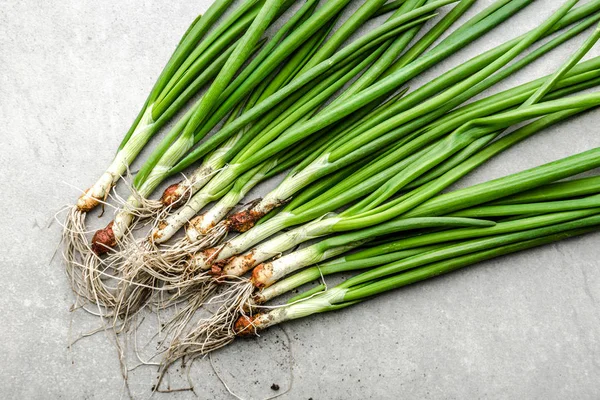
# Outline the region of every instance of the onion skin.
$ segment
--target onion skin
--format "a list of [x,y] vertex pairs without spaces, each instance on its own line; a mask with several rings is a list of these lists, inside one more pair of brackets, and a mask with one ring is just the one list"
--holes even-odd
[[185,190],[182,185],[181,181],[177,183],[172,185],[166,188],[161,198],[162,204],[166,207],[178,207],[184,203],[190,195],[189,191]]
[[225,260],[227,261],[223,266],[223,274],[225,275],[242,276],[247,272],[254,268],[256,262],[254,258],[254,250],[250,250],[252,251],[240,256],[239,255],[231,257]]
[[89,212],[99,205],[99,200],[89,194],[92,188],[88,188],[78,199],[76,205],[77,209],[82,212]]
[[255,267],[252,272],[252,276],[251,281],[254,286],[259,289],[263,288],[269,285],[271,278],[273,274],[273,267],[271,263],[267,263],[265,264],[261,264]]
[[227,225],[230,231],[237,232],[245,232],[255,226],[256,222],[267,213],[259,212],[251,209],[249,210],[244,210],[237,213],[228,218]]
[[116,240],[113,228],[114,221],[111,221],[105,228],[100,230],[96,231],[92,239],[92,251],[97,255],[101,255],[109,251],[117,245]]
[[261,204],[261,200],[257,199],[253,203],[257,202],[257,205],[241,211],[234,214],[227,219],[226,224],[230,232],[238,232],[243,233],[255,226],[258,221],[272,210],[288,203],[292,199],[288,199],[283,201],[272,202],[267,204]]
[[269,312],[260,312],[249,315],[241,315],[236,321],[233,326],[233,329],[237,337],[249,337],[256,336],[260,332],[274,325],[277,325],[290,319],[287,311],[284,307],[279,309],[276,309]]
[[225,265],[228,263],[229,259],[225,259],[214,263],[210,266],[209,274],[215,277],[222,277],[224,274],[223,270]]
[[252,316],[248,316],[244,315],[239,317],[234,324],[234,329],[236,336],[241,337],[249,337],[256,336],[259,330],[261,330],[255,322],[260,316],[260,313]]

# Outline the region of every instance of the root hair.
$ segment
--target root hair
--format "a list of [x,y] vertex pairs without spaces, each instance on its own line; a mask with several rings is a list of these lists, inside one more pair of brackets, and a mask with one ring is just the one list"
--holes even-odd
[[165,357],[163,365],[166,367],[184,356],[190,360],[210,353],[231,343],[235,337],[234,324],[240,314],[245,315],[245,309],[254,290],[253,286],[247,279],[235,277],[226,277],[235,281],[228,282],[228,287],[219,294],[211,299],[210,303],[218,302],[222,304],[211,317],[200,321],[188,334],[172,343]]

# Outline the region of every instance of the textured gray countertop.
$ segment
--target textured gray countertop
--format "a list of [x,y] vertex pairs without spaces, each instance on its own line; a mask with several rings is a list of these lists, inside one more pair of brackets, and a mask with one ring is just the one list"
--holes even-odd
[[[127,398],[116,352],[108,335],[97,334],[68,347],[69,341],[99,324],[92,316],[68,312],[73,299],[57,250],[61,228],[52,219],[103,171],[163,65],[188,24],[209,5],[210,1],[110,0],[0,0],[0,179],[4,193],[0,200],[4,210],[0,270],[3,282],[0,298],[5,318],[0,327],[0,397],[6,399],[101,399]],[[213,355],[214,370],[207,358],[194,363],[190,373],[196,391],[153,395],[156,399],[231,398],[213,371],[218,371],[231,390],[246,399],[261,399],[277,393],[269,389],[274,382],[284,391],[294,382],[284,399],[487,398],[591,399],[600,397],[600,233],[484,263],[452,274],[385,295],[343,311],[296,321],[266,332],[255,340],[239,341]],[[599,109],[551,128],[495,158],[459,183],[464,186],[515,172],[600,145]],[[556,9],[562,0],[538,0],[506,23],[410,83],[413,89],[463,60],[531,28]],[[581,35],[493,89],[497,91],[551,72],[585,39]],[[156,373],[153,368],[140,368],[130,372],[130,389],[135,398],[149,398]],[[169,379],[173,388],[186,386],[185,374],[174,372]],[[249,199],[265,193],[275,182],[271,181],[255,190]],[[468,15],[481,9],[492,0],[479,0]],[[106,223],[105,219],[89,218],[94,228]],[[592,55],[600,54],[598,45]]]

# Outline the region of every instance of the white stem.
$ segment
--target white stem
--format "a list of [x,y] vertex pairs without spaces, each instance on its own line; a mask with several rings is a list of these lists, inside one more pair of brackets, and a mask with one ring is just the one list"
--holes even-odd
[[[329,232],[332,225],[338,222],[339,218],[326,215],[324,219],[318,219],[279,235],[259,245],[253,249],[247,254],[238,256],[231,259],[227,264],[223,271],[225,275],[232,275],[239,276],[251,268],[262,262],[278,255],[303,242],[320,237]],[[239,241],[237,239],[245,235],[240,235],[229,242],[232,246],[226,246],[219,255],[218,259],[221,260],[232,256],[246,250],[248,246],[228,256],[227,255]],[[255,243],[261,240],[257,240],[256,236],[256,232],[251,233],[256,228],[260,228],[277,218],[277,216],[271,220],[248,231],[250,239]],[[228,250],[227,254],[222,254],[224,250]]]
[[286,316],[289,320],[306,317],[319,312],[327,311],[328,308],[340,303],[349,289],[343,288],[332,288],[318,295],[288,306]]
[[[315,275],[311,274],[306,270],[287,277],[259,291],[253,298],[254,304],[257,305],[266,303],[274,298],[289,292],[294,289],[315,279]],[[326,263],[325,265],[331,265],[346,262],[345,257],[340,257]]]
[[[200,235],[204,235],[226,216],[229,211],[234,208],[243,197],[239,192],[234,192],[230,191],[216,204],[212,207],[204,214],[203,214],[201,219],[197,225],[198,233]],[[190,237],[187,238],[193,241],[194,239]]]
[[271,169],[277,165],[277,159],[272,160],[272,161],[264,163],[252,177],[251,179],[242,186],[242,188],[234,188],[227,193],[219,202],[203,215],[199,224],[197,224],[199,233],[205,234],[220,221],[245,197],[247,193],[259,183]]
[[91,208],[96,205],[98,200],[105,200],[111,189],[124,174],[131,163],[148,141],[153,133],[152,128],[155,122],[152,118],[152,112],[153,106],[149,105],[146,110],[128,141],[124,146],[116,155],[108,169],[106,170],[95,184],[87,190],[85,194],[81,196],[77,203],[78,207],[83,209],[91,204]]
[[186,191],[193,195],[210,181],[216,171],[218,171],[226,165],[225,155],[236,143],[241,138],[242,134],[241,132],[232,137],[222,145],[219,147],[203,161],[202,165],[193,172],[188,178],[188,179],[181,183],[178,191],[182,196]]
[[133,213],[129,210],[140,206],[137,197],[131,196],[127,200],[126,205],[117,212],[114,219],[113,227],[112,227],[114,236],[117,241],[123,238],[127,232],[133,222],[135,218]]
[[234,166],[230,166],[224,169],[211,179],[209,183],[205,186],[197,193],[182,207],[174,214],[170,215],[162,226],[156,228],[152,233],[152,237],[156,243],[163,243],[168,240],[176,233],[204,207],[209,203],[215,200],[215,196],[222,190],[235,178],[236,174]]
[[[147,198],[168,175],[169,169],[194,145],[194,137],[189,138],[180,137],[165,153],[159,160],[141,186],[137,191],[137,195],[142,197]],[[122,210],[117,213],[113,227],[113,231],[116,239],[122,238],[129,228],[135,217],[130,210],[134,209],[140,206],[138,199],[134,196],[130,196]]]
[[287,177],[273,190],[266,195],[253,209],[260,213],[265,214],[270,211],[276,206],[287,200],[300,190],[305,187],[310,183],[314,181],[317,176],[315,173],[328,165],[330,152],[319,157],[299,172],[293,175]]
[[[166,219],[164,225],[159,226],[153,230],[152,235],[154,242],[158,243],[162,243],[170,239],[174,235],[189,221],[197,214],[198,210],[200,210],[208,204],[214,199],[214,195],[205,190],[207,187],[205,186],[202,190],[194,195],[193,200],[189,202],[182,207],[174,214],[169,215]],[[190,229],[190,235],[192,234]]]
[[310,246],[295,252],[293,252],[273,261],[258,267],[260,269],[255,269],[255,274],[253,277],[253,281],[256,286],[264,287],[268,287],[279,281],[286,276],[304,267],[309,266],[338,255],[357,247],[360,243],[355,241],[354,243],[325,250],[325,251],[320,250],[318,244]]
[[276,325],[291,319],[288,315],[288,307],[283,307],[274,309],[267,313],[257,315],[255,319],[253,320],[253,324],[258,332],[272,326]]
[[273,309],[267,313],[260,314],[252,321],[257,330],[262,330],[274,325],[291,320],[305,317],[328,310],[329,309],[342,301],[348,289],[334,288],[315,296],[296,303]]

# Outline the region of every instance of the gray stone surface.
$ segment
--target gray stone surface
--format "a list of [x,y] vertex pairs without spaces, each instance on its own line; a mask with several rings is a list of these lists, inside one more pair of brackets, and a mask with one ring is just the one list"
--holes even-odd
[[[0,298],[4,319],[0,327],[0,399],[101,399],[126,398],[117,355],[109,337],[100,333],[68,347],[70,340],[98,325],[93,317],[69,312],[73,297],[58,256],[52,258],[59,245],[60,226],[52,219],[103,171],[165,61],[189,22],[209,5],[210,0],[192,1],[0,0],[0,180],[3,190],[0,203],[4,210],[0,272],[3,282]],[[485,263],[447,276],[385,295],[347,310],[296,321],[264,333],[259,339],[237,342],[214,355],[212,364],[232,390],[244,398],[264,398],[276,393],[269,388],[275,382],[284,390],[294,381],[285,399],[486,398],[592,399],[600,396],[600,304],[599,235],[597,234]],[[461,187],[511,173],[600,145],[597,110],[576,119],[557,125],[494,159],[461,182]],[[414,88],[471,56],[535,26],[563,1],[538,1],[483,38],[409,84]],[[230,398],[206,359],[194,364],[190,373],[196,393],[155,394],[156,399]],[[500,90],[553,71],[584,38],[580,36],[493,89]],[[130,384],[134,398],[149,398],[156,373],[149,367],[131,371]],[[186,386],[185,376],[175,371],[169,379],[173,388]],[[100,222],[92,215],[90,224],[95,228],[109,219],[107,214]],[[479,0],[469,15],[492,1]],[[257,189],[252,196],[265,193],[271,182]]]

